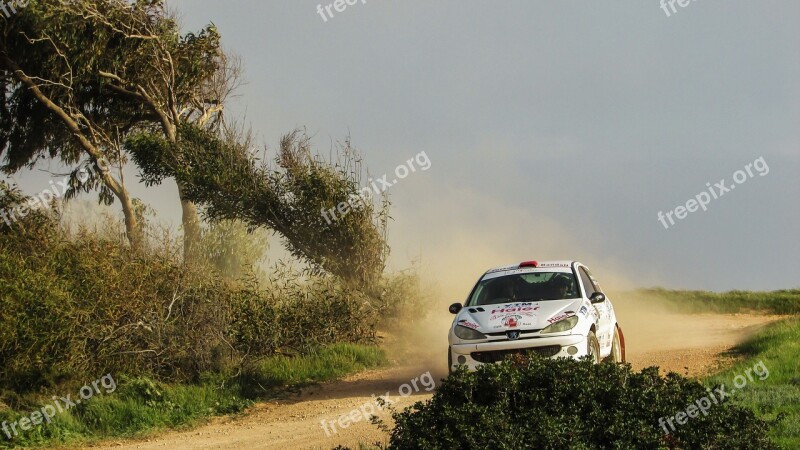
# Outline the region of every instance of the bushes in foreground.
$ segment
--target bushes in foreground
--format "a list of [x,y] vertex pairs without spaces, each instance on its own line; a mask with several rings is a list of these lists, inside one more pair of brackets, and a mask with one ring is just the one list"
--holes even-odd
[[601,364],[594,365],[588,361],[556,360],[531,358],[484,366],[474,373],[459,371],[444,381],[431,400],[393,415],[395,426],[391,433],[389,449],[481,449],[485,448],[592,449],[610,448],[667,449],[722,448],[751,449],[776,449],[767,435],[768,425],[749,410],[725,401],[711,407],[706,415],[698,414],[687,422],[666,433],[658,419],[669,419],[709,394],[702,384],[675,374],[660,376],[657,368],[647,368],[636,374],[628,365]]

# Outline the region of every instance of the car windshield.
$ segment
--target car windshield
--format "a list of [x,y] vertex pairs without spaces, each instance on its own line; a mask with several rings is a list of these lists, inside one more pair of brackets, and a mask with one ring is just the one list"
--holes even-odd
[[514,274],[482,280],[475,288],[466,306],[479,306],[524,301],[539,301],[569,299],[580,298],[575,278],[572,273],[556,272],[534,272],[532,273]]

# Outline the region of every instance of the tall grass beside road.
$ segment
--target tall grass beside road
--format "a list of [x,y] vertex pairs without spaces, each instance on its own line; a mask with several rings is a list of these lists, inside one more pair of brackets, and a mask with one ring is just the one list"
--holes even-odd
[[769,370],[769,377],[763,380],[748,386],[737,393],[733,401],[754,411],[764,419],[770,421],[781,418],[771,431],[771,435],[774,441],[786,449],[800,449],[800,318],[791,318],[773,324],[736,347],[734,351],[744,358],[741,361],[724,371],[709,378],[710,383],[730,383],[733,377],[760,360]]
[[648,288],[627,292],[616,293],[616,297],[629,297],[634,299],[645,308],[649,302],[656,302],[672,308],[679,312],[694,313],[701,313],[705,312],[726,314],[759,312],[782,315],[800,314],[800,289],[769,291],[741,291],[737,290],[720,293],[706,291],[672,290],[661,288]]

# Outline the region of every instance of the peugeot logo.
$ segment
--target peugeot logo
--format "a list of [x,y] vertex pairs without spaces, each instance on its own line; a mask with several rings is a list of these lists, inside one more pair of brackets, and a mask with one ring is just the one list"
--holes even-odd
[[509,331],[506,333],[508,338],[511,340],[517,340],[520,336],[520,332],[518,331]]

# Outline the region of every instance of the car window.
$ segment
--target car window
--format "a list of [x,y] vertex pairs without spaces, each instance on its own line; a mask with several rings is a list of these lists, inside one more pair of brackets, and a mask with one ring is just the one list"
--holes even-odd
[[515,274],[482,280],[476,287],[466,306],[476,306],[525,301],[537,301],[580,298],[575,277],[572,273],[556,272],[532,272],[534,273]]
[[599,292],[599,291],[592,281],[591,277],[583,267],[579,267],[579,274],[581,278],[582,283],[586,292],[586,296],[589,297],[595,292]]
[[593,286],[594,286],[595,292],[600,292],[602,293],[603,291],[598,281],[597,280],[587,268],[583,268],[591,281]]

